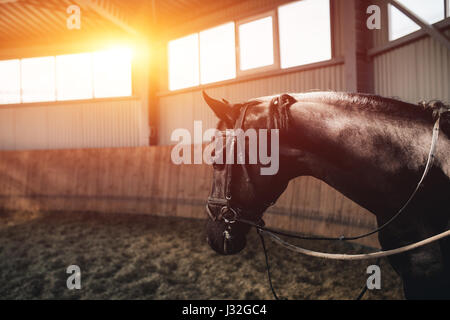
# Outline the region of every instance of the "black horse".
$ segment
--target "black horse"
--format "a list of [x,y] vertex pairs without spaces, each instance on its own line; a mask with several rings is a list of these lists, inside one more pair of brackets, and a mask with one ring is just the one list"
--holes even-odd
[[[220,120],[217,127],[220,131],[235,128],[237,120],[244,129],[266,129],[274,126],[280,130],[280,149],[292,152],[280,152],[279,171],[274,175],[260,175],[261,164],[243,165],[232,165],[232,183],[226,182],[231,176],[225,165],[215,164],[210,199],[224,199],[232,197],[230,206],[236,209],[240,217],[255,222],[259,221],[270,203],[274,203],[286,188],[290,180],[299,176],[313,176],[323,181],[374,214],[379,226],[389,220],[405,202],[413,191],[424,170],[428,157],[436,111],[440,108],[448,107],[439,102],[415,105],[374,95],[327,92],[316,92],[301,94],[286,94],[253,99],[244,103],[233,104],[212,99],[204,93],[205,100]],[[450,211],[448,205],[450,198],[450,117],[448,112],[443,114],[440,121],[441,130],[432,166],[423,186],[402,214],[377,235],[384,251],[416,242],[450,229]],[[405,297],[409,299],[435,298],[450,299],[450,239],[446,238],[409,252],[389,257],[390,263],[403,280]],[[237,221],[230,225],[223,219],[210,219],[207,225],[208,244],[220,254],[235,254],[244,248],[250,225]],[[210,216],[217,217],[225,214],[220,203],[210,202],[208,206]]]

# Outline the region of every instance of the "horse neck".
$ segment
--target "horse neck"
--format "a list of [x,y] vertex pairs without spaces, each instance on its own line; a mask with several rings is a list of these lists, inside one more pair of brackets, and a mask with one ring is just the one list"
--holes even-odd
[[[332,94],[316,94],[295,96],[298,102],[291,106],[291,115],[295,134],[294,143],[299,149],[304,151],[304,156],[299,158],[299,164],[293,175],[310,175],[322,180],[359,204],[373,212],[396,208],[407,196],[415,186],[427,159],[432,133],[432,124],[417,121],[413,124],[411,119],[404,119],[375,112],[362,112],[349,105],[338,94],[335,98]],[[379,199],[384,199],[381,204]]]

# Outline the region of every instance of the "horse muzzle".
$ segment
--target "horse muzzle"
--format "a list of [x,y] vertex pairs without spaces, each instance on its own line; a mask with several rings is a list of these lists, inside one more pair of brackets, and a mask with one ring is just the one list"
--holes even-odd
[[230,255],[239,253],[245,247],[246,243],[246,233],[248,232],[248,228],[237,223],[231,227],[227,224],[222,221],[215,221],[209,220],[207,223],[207,241],[211,248],[218,253],[222,255]]

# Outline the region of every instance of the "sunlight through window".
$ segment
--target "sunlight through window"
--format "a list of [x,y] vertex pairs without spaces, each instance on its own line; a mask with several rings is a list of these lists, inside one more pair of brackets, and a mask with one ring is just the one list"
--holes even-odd
[[117,49],[113,49],[95,52],[93,54],[94,82],[94,97],[97,98],[109,97],[128,96],[132,95],[132,76],[131,72],[132,66],[132,50],[128,48],[119,48]]
[[278,7],[279,21],[280,51],[281,59],[281,67],[285,68],[317,62],[331,59],[331,41],[329,0],[303,0]]
[[22,101],[25,102],[51,101],[55,101],[55,56],[43,57],[22,59],[21,64],[22,64],[21,69]]
[[199,57],[198,34],[193,34],[182,38],[170,41],[168,45],[169,75],[169,89],[173,90],[195,86],[199,84]]
[[92,65],[92,53],[84,53],[80,54],[75,54],[56,56],[56,76],[57,96],[57,100],[88,99],[93,97]]
[[239,25],[240,70],[247,70],[274,64],[273,29],[272,17],[271,16]]
[[236,65],[235,42],[235,27],[233,22],[231,22],[226,24],[200,32],[200,80],[202,84],[235,78],[236,76]]
[[[428,23],[432,24],[444,19],[445,15],[444,0],[397,0],[402,4]],[[420,26],[414,22],[396,8],[389,4],[388,6],[389,14],[389,40],[391,41],[397,39],[420,29]]]
[[0,61],[0,104],[16,103],[20,103],[20,60],[16,59],[14,60],[8,60]]

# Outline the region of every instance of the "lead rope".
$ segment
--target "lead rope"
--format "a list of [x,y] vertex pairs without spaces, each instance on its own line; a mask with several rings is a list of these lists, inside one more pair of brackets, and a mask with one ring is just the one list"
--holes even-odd
[[[256,228],[257,233],[260,238],[260,239],[265,257],[266,270],[267,272],[268,280],[271,291],[275,300],[281,300],[276,293],[275,289],[274,289],[271,276],[270,267],[267,249],[265,245],[265,240],[260,229]],[[361,300],[367,291],[368,287],[366,282],[363,288],[358,295],[355,300]],[[381,258],[377,258],[376,263],[374,264],[379,265]],[[289,300],[286,298],[282,299],[285,300]]]
[[280,300],[276,293],[272,283],[271,275],[270,271],[270,267],[269,263],[267,250],[265,245],[265,241],[264,238],[259,229],[256,229],[261,241],[262,246],[265,257],[266,268],[268,277],[269,285],[275,300]]

